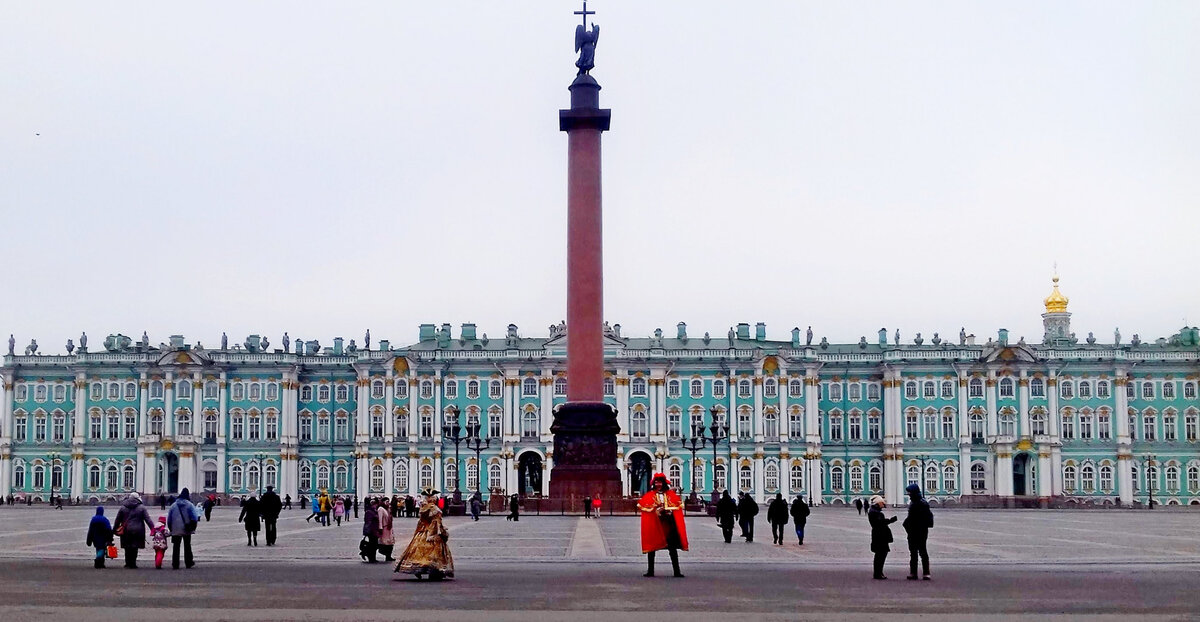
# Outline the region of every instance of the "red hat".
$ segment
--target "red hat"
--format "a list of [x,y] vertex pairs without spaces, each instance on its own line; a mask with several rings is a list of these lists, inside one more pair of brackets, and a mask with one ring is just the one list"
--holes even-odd
[[664,474],[660,472],[661,473],[655,473],[652,478],[652,482],[661,479],[670,486],[670,481],[668,477]]

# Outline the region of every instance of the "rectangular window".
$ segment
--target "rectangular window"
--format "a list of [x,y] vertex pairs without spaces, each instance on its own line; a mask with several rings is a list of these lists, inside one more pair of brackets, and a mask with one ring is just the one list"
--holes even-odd
[[905,421],[906,438],[911,439],[916,439],[918,436],[918,416],[914,413],[906,414]]
[[1081,381],[1079,385],[1079,397],[1086,400],[1091,398],[1091,386],[1089,382],[1085,381]]
[[1184,384],[1184,398],[1190,400],[1196,399],[1197,395],[1196,384],[1192,382],[1189,382]]
[[905,400],[914,400],[918,398],[918,388],[916,382],[909,382],[905,384]]
[[[93,383],[90,387],[90,399],[97,402],[103,398],[103,386],[99,383]],[[24,385],[19,385],[17,388],[17,392],[16,401],[20,402],[25,400],[25,396]]]
[[1154,441],[1156,437],[1156,428],[1154,415],[1146,415],[1143,420],[1143,440],[1148,441]]
[[983,398],[983,382],[977,378],[970,381],[969,386],[969,398]]
[[1166,415],[1163,420],[1164,422],[1164,441],[1177,441],[1177,420],[1175,416],[1171,415]]
[[299,435],[301,441],[312,441],[312,418],[309,416],[301,416],[299,422]]
[[926,399],[932,399],[936,398],[936,391],[934,383],[930,382],[925,382],[923,389],[923,397]]
[[831,442],[841,442],[843,434],[842,423],[842,417],[839,415],[831,415],[829,418],[829,438]]
[[848,386],[848,398],[852,401],[859,401],[861,398],[861,383],[850,383]]
[[738,412],[738,436],[742,438],[748,438],[753,437],[751,416],[750,412],[744,410]]
[[318,386],[317,395],[317,401],[322,403],[326,403],[330,402],[331,390],[330,386],[322,384]]
[[879,441],[881,436],[881,420],[879,416],[873,415],[868,417],[868,440],[875,442]]
[[667,382],[667,397],[674,399],[681,397],[681,384],[679,380],[674,380],[674,379]]
[[1111,437],[1111,417],[1107,414],[1099,414],[1097,420],[1098,439],[1105,440],[1109,440]]
[[1109,382],[1105,381],[1098,381],[1096,387],[1096,394],[1098,398],[1103,399],[1108,399],[1110,396]]
[[133,439],[137,437],[137,422],[136,415],[131,414],[127,414],[124,419],[125,433],[124,435],[125,439]]
[[952,399],[954,396],[954,385],[952,381],[946,380],[941,383],[941,395],[942,399]]
[[798,378],[794,378],[789,381],[788,387],[789,397],[796,398],[801,397],[802,395],[803,382]]
[[502,435],[502,417],[500,412],[490,412],[488,418],[489,427],[488,430],[488,438],[500,438]]
[[107,438],[116,440],[120,438],[120,419],[118,415],[109,415],[107,418]]
[[204,390],[203,399],[218,399],[218,384],[214,381],[207,381],[204,385]]
[[1030,389],[1031,397],[1038,398],[1045,398],[1045,385],[1043,380],[1039,378],[1035,378],[1030,381]]
[[[480,391],[479,388],[479,381],[472,380],[467,382],[467,398],[471,400],[478,399]],[[382,385],[380,391],[382,394]]]
[[955,430],[954,421],[954,416],[950,414],[944,414],[942,418],[942,438],[951,439],[955,437],[954,428]]
[[265,439],[269,441],[274,441],[277,437],[277,418],[273,415],[268,415],[265,419]]
[[668,422],[668,437],[671,439],[680,439],[682,436],[681,431],[681,413],[677,412],[671,412],[667,414]]
[[232,401],[243,401],[245,397],[245,388],[244,384],[240,382],[237,382],[232,385],[231,396]]
[[335,395],[336,401],[341,402],[345,402],[349,400],[349,387],[344,384],[340,384],[336,386]]
[[861,440],[862,431],[861,422],[861,417],[857,415],[851,415],[848,420],[848,440],[851,441],[856,442]]
[[772,379],[769,379],[764,382],[764,397],[769,398],[776,398],[778,395],[778,384],[776,380]]
[[266,384],[266,400],[272,402],[278,400],[279,396],[279,384],[272,382]]
[[1074,439],[1074,418],[1068,415],[1064,415],[1061,422],[1061,435],[1063,439]]
[[1164,382],[1162,386],[1163,399],[1175,399],[1175,386],[1174,382]]
[[1142,383],[1142,395],[1143,399],[1154,399],[1154,383],[1148,381]]

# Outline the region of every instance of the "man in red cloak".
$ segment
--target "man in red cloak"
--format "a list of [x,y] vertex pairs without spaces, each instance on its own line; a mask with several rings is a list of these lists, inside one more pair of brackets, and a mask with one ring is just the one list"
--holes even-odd
[[670,490],[668,477],[661,473],[657,473],[652,478],[651,489],[639,501],[638,505],[641,512],[641,538],[643,552],[648,555],[648,570],[644,576],[653,578],[655,554],[657,550],[668,549],[675,577],[684,577],[680,571],[677,551],[681,549],[687,551],[688,547],[682,500],[676,493]]

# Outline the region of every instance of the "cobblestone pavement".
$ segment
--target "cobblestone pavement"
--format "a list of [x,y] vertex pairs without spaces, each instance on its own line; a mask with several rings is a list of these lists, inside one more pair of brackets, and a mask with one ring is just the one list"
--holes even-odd
[[[936,564],[1057,565],[1108,564],[1200,564],[1200,512],[1134,511],[939,510],[928,548]],[[491,561],[630,562],[642,560],[636,516],[607,516],[591,521],[579,517],[524,515],[519,522],[507,522],[503,516],[484,516],[478,523],[462,517],[448,517],[453,553],[457,561]],[[869,529],[865,518],[851,509],[818,508],[809,519],[804,547],[797,546],[791,524],[787,527],[784,547],[771,544],[771,530],[760,515],[753,544],[746,544],[735,531],[733,544],[725,544],[713,518],[690,515],[687,520],[691,550],[684,555],[684,564],[758,562],[774,564],[858,565],[869,561]],[[218,507],[211,522],[202,522],[193,544],[198,561],[260,562],[289,561],[356,562],[362,520],[326,527],[305,521],[308,511],[285,510],[279,524],[279,544],[268,548],[260,532],[258,547],[247,547],[244,529],[237,521],[237,507]],[[0,510],[0,558],[87,559],[90,553],[83,541],[92,508],[53,509],[3,506]],[[396,519],[397,549],[402,550],[415,523],[415,519]],[[902,526],[896,523],[893,559],[898,564],[904,551]],[[110,505],[105,512],[112,519],[117,508]],[[152,519],[166,513],[153,506]]]

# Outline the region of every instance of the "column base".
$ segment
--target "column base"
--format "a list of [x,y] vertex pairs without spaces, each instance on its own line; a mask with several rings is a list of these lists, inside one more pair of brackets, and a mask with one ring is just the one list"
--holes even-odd
[[599,495],[605,500],[622,496],[622,482],[620,470],[616,468],[617,454],[616,435],[619,431],[615,408],[603,402],[568,402],[554,409],[554,422],[550,430],[554,436],[554,464],[550,474],[549,493],[552,498],[563,498]]

